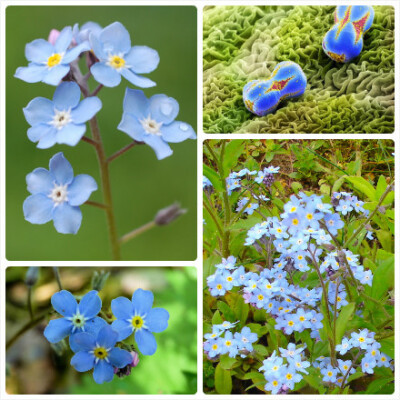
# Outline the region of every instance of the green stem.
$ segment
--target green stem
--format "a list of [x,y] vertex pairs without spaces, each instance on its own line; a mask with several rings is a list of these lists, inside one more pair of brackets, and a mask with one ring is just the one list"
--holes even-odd
[[123,244],[136,237],[153,228],[157,226],[156,221],[152,221],[140,227],[135,229],[128,233],[122,236],[119,240],[119,244]]
[[32,286],[29,286],[28,289],[27,303],[28,309],[30,316],[30,318],[32,321],[34,317],[32,305]]
[[23,326],[7,341],[6,346],[6,350],[7,350],[23,335],[28,331],[34,327],[39,323],[48,315],[48,311],[44,313],[31,320]]
[[129,150],[137,145],[145,144],[143,143],[145,142],[140,142],[134,141],[132,142],[116,152],[109,157],[108,156],[107,162],[109,163],[123,154]]
[[388,185],[385,191],[382,195],[377,205],[373,211],[368,217],[366,221],[362,224],[359,227],[348,240],[344,243],[343,248],[347,248],[347,247],[358,235],[361,231],[372,219],[378,211],[378,210],[382,204],[387,195],[393,190],[393,184],[389,184],[391,185]]
[[203,204],[209,214],[213,220],[216,225],[216,226],[221,238],[222,241],[223,239],[224,233],[222,228],[217,218],[214,214],[212,208],[212,206],[207,204],[205,201]]
[[361,293],[360,295],[365,298],[365,299],[374,303],[381,307],[381,308],[384,313],[386,318],[392,318],[392,316],[388,313],[383,304],[382,304],[377,300],[371,297],[364,293]]

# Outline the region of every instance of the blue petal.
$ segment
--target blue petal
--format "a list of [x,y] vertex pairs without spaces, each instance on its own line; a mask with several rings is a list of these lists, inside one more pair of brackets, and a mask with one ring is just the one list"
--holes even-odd
[[76,108],[72,110],[71,115],[72,120],[74,124],[80,124],[85,122],[89,120],[101,109],[102,105],[101,100],[97,97],[90,97],[81,101]]
[[105,86],[110,87],[114,87],[118,85],[121,81],[121,77],[119,73],[113,68],[109,66],[102,62],[97,62],[92,66],[90,70],[95,80]]
[[69,335],[72,329],[72,323],[64,318],[60,318],[49,321],[49,323],[46,327],[44,331],[44,335],[50,343],[56,343],[60,341]]
[[143,141],[151,147],[155,152],[158,160],[163,159],[171,155],[172,155],[173,151],[172,150],[166,142],[159,136],[149,134],[143,137]]
[[166,142],[177,143],[181,142],[187,139],[196,139],[196,134],[193,129],[189,124],[179,121],[175,121],[168,125],[163,125],[160,130],[163,138]]
[[71,334],[69,340],[71,349],[75,352],[84,351],[89,351],[93,350],[96,346],[96,337],[92,334],[85,332],[77,332],[79,333]]
[[133,359],[132,355],[127,351],[119,348],[113,348],[108,354],[108,358],[109,360],[112,365],[118,368],[122,368],[131,363]]
[[114,22],[102,30],[99,36],[100,41],[102,42],[104,51],[107,53],[116,54],[121,53],[126,54],[131,48],[131,42],[129,33],[123,25],[119,22]]
[[143,88],[147,88],[156,86],[155,82],[147,78],[137,75],[133,72],[126,68],[121,70],[121,72],[122,76],[134,85]]
[[179,106],[178,102],[174,99],[163,94],[158,94],[150,97],[150,107],[151,117],[158,122],[162,122],[164,124],[169,124],[175,119],[179,112]]
[[95,317],[91,319],[87,321],[86,321],[84,326],[85,332],[89,333],[96,337],[97,337],[98,333],[104,326],[108,325],[106,321],[100,317]]
[[16,71],[14,75],[14,77],[18,78],[24,81],[29,83],[33,83],[42,81],[43,78],[47,72],[47,67],[42,65],[32,64],[27,67],[19,67]]
[[127,338],[133,333],[133,329],[132,325],[128,321],[120,319],[119,319],[112,322],[112,327],[118,334],[118,341],[121,341]]
[[80,227],[82,219],[82,214],[79,207],[73,207],[66,203],[63,203],[55,208],[53,214],[53,220],[55,228],[59,233],[68,234],[76,234]]
[[43,77],[42,82],[46,83],[50,85],[57,86],[63,78],[67,75],[70,70],[70,66],[69,65],[65,65],[59,64],[59,65],[52,67]]
[[62,82],[56,89],[53,96],[53,100],[55,108],[60,111],[67,110],[74,108],[79,104],[81,94],[79,86],[74,82]]
[[82,314],[86,319],[90,319],[95,317],[100,312],[102,304],[102,302],[96,290],[92,290],[83,296],[78,306],[80,314]]
[[93,377],[96,383],[101,384],[105,382],[109,382],[113,380],[114,374],[114,369],[110,364],[103,360],[100,360],[94,367]]
[[72,40],[72,29],[70,26],[66,26],[60,33],[55,43],[54,47],[57,53],[64,53],[70,45]]
[[138,348],[142,354],[147,355],[153,355],[155,352],[157,348],[157,344],[153,334],[147,330],[141,329],[135,332],[135,338]]
[[49,171],[43,168],[37,168],[26,176],[27,189],[31,194],[35,194],[40,193],[46,194],[50,193],[53,188],[54,177],[52,175]]
[[41,97],[37,97],[29,102],[29,103],[23,110],[25,117],[27,121],[31,126],[52,121],[54,114],[54,106],[52,101],[48,99]]
[[85,174],[81,174],[76,176],[68,188],[68,201],[71,206],[78,206],[84,203],[88,200],[90,196],[93,191],[97,190],[98,187],[96,181],[90,176]]
[[153,308],[148,314],[145,319],[145,322],[148,329],[152,332],[161,332],[165,330],[168,326],[168,323],[169,315],[168,311],[162,308]]
[[49,135],[54,136],[55,139],[56,137],[56,128],[50,125],[44,124],[38,124],[28,129],[27,134],[29,140],[33,142],[37,142],[42,138]]
[[92,49],[96,57],[101,61],[106,61],[108,57],[107,53],[103,50],[102,43],[100,42],[99,35],[98,33],[91,32],[89,36],[89,42]]
[[106,349],[114,347],[118,339],[118,332],[114,331],[111,326],[108,325],[104,327],[99,330],[96,342],[99,346],[106,348]]
[[76,146],[84,135],[86,130],[86,125],[84,124],[75,125],[74,123],[71,123],[56,131],[56,142],[60,144],[66,144],[70,146]]
[[123,104],[123,108],[124,112],[127,112],[136,117],[140,120],[140,119],[145,118],[150,114],[149,105],[149,101],[142,90],[133,89],[127,88],[125,94]]
[[147,313],[151,310],[153,304],[154,298],[154,294],[150,291],[141,289],[137,289],[133,294],[132,298],[132,302],[134,309],[135,312],[141,315],[143,315]]
[[130,68],[136,73],[149,73],[155,70],[158,65],[160,60],[158,52],[155,50],[146,46],[134,46],[129,52],[126,56],[125,59]]
[[53,218],[52,213],[54,205],[53,201],[43,194],[38,193],[30,196],[24,201],[23,206],[23,210],[25,219],[29,222],[33,224],[44,224],[48,222]]
[[51,303],[53,307],[57,312],[65,317],[72,317],[77,311],[78,304],[75,298],[69,291],[65,290],[61,290],[61,291],[54,294],[51,299]]
[[68,51],[67,52],[63,58],[62,61],[63,64],[68,64],[75,60],[81,53],[85,51],[89,51],[91,49],[89,44],[88,42],[84,42],[74,47]]
[[[49,128],[44,130],[42,136],[41,136],[37,145],[37,148],[44,149],[50,148],[51,147],[57,143],[57,130],[53,127],[49,126]],[[34,134],[36,134],[36,130],[33,129],[39,127],[42,125],[38,125],[34,127],[33,127],[28,130],[28,137],[33,137]]]
[[54,47],[47,41],[43,39],[37,39],[25,45],[25,56],[28,61],[40,64],[47,61],[50,56],[54,53]]
[[117,298],[112,300],[111,303],[111,308],[113,313],[116,318],[125,320],[130,319],[134,316],[134,310],[133,305],[131,301],[125,297],[119,297]]
[[143,127],[139,121],[136,117],[129,113],[123,113],[122,119],[118,126],[118,129],[128,134],[129,136],[135,140],[139,141],[143,141],[144,136],[146,136],[146,133]]
[[93,354],[86,351],[81,351],[77,353],[71,358],[71,364],[77,371],[82,372],[86,372],[90,370],[94,367],[95,358]]
[[67,161],[62,152],[59,152],[50,159],[49,166],[50,171],[55,177],[58,183],[63,185],[71,183],[73,179],[73,170],[71,164]]

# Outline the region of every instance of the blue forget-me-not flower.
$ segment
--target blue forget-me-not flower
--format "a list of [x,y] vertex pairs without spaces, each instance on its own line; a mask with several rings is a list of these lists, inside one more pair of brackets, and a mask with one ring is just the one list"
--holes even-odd
[[112,324],[112,328],[119,333],[118,339],[121,341],[125,339],[135,332],[135,340],[139,350],[145,355],[150,355],[154,354],[157,348],[157,344],[153,332],[163,332],[168,326],[169,312],[163,308],[152,308],[154,297],[152,292],[138,288],[133,294],[132,301],[124,297],[119,297],[112,300],[111,305],[112,311],[117,319]]
[[79,333],[73,336],[70,341],[74,346],[76,354],[71,358],[71,364],[78,372],[85,372],[93,369],[93,377],[96,383],[101,384],[105,382],[110,382],[114,376],[114,368],[122,368],[131,363],[133,358],[131,354],[127,351],[115,346],[118,339],[118,333],[113,330],[108,324],[98,331],[96,336],[85,332]]
[[56,89],[53,97],[53,101],[42,97],[38,97],[34,99],[23,109],[26,120],[31,126],[28,131],[28,138],[33,142],[38,142],[37,148],[48,148],[57,143],[74,146],[80,141],[86,130],[86,121],[90,120],[101,108],[102,104],[98,97],[89,97],[80,101],[80,87],[74,82],[63,82]]
[[152,72],[156,69],[159,63],[159,56],[157,51],[146,46],[137,46],[131,47],[131,42],[129,33],[123,25],[119,22],[115,22],[98,32],[92,32],[90,35],[90,45],[99,61],[92,66],[90,70],[96,80],[105,86],[112,87],[119,85],[122,76],[134,85],[143,88],[154,87],[155,83],[149,79],[141,76],[139,74]]
[[118,129],[126,133],[134,140],[148,144],[155,152],[158,159],[162,159],[171,155],[172,151],[168,144],[181,142],[187,139],[195,139],[196,135],[192,127],[185,122],[175,121],[179,111],[179,105],[176,100],[163,94],[157,94],[148,99],[142,91],[127,88],[126,91],[123,106],[124,112],[120,123]]
[[85,174],[79,174],[75,178],[71,164],[67,161],[62,152],[55,154],[50,160],[49,165],[49,170],[42,168],[37,168],[26,176],[27,188],[31,195],[23,202],[23,208],[25,219],[33,224],[44,224],[52,220],[57,231],[64,234],[71,233],[76,234],[80,227],[82,219],[82,214],[79,206],[86,202],[93,191],[97,190],[97,185],[94,179],[90,176]]
[[100,328],[106,325],[106,321],[97,316],[101,309],[102,303],[97,291],[93,290],[84,295],[78,304],[74,296],[67,290],[62,290],[53,295],[51,299],[52,306],[57,312],[63,316],[62,318],[54,319],[50,321],[44,331],[44,335],[49,342],[56,343],[70,335],[74,335],[80,332],[88,332],[92,334],[97,332]]
[[55,86],[59,84],[62,79],[67,75],[70,70],[70,63],[76,59],[81,53],[90,49],[89,43],[86,41],[74,47],[69,48],[73,38],[72,27],[65,27],[60,33],[54,45],[43,39],[37,39],[27,44],[25,48],[25,56],[29,62],[28,67],[19,67],[16,71],[14,76],[29,83],[42,82]]

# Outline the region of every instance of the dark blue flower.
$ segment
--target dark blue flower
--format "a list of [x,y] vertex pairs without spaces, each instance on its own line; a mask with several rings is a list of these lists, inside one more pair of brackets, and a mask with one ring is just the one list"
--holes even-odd
[[53,97],[53,101],[42,97],[35,98],[23,109],[26,120],[31,126],[28,131],[28,138],[33,142],[38,142],[37,148],[48,148],[57,143],[74,146],[80,141],[86,130],[86,121],[90,120],[101,108],[102,104],[98,97],[89,97],[80,101],[80,97],[81,93],[78,85],[74,82],[63,82],[56,89]]
[[51,320],[45,329],[44,335],[49,342],[56,343],[70,335],[72,336],[80,332],[85,332],[96,333],[107,323],[103,319],[97,316],[101,309],[102,304],[101,300],[96,291],[91,291],[84,295],[78,305],[74,296],[68,290],[62,290],[52,296],[51,301],[53,308],[64,317]]
[[117,319],[112,324],[113,329],[118,332],[120,341],[125,339],[135,332],[135,339],[139,350],[145,355],[150,355],[154,354],[157,348],[157,344],[152,332],[163,332],[168,326],[169,313],[164,308],[152,308],[154,297],[152,292],[147,290],[137,289],[132,296],[132,301],[124,297],[119,297],[111,301],[112,312]]
[[71,364],[78,372],[85,372],[94,369],[93,373],[93,377],[96,383],[101,384],[105,382],[110,382],[114,376],[114,368],[122,368],[133,362],[133,357],[128,351],[115,347],[118,337],[118,333],[113,330],[109,325],[106,325],[95,335],[86,332],[78,333],[72,337],[70,341],[74,348],[75,355],[71,358]]
[[14,76],[22,80],[30,83],[41,82],[56,86],[66,76],[70,70],[70,63],[76,59],[82,52],[90,50],[90,46],[87,41],[69,49],[73,36],[71,27],[65,27],[60,33],[54,45],[43,39],[37,39],[26,45],[25,50],[25,55],[29,63],[28,67],[19,67]]
[[196,139],[196,135],[192,127],[185,122],[175,121],[179,111],[179,105],[176,100],[163,94],[157,94],[147,99],[142,90],[136,90],[127,88],[126,91],[123,106],[124,112],[120,123],[118,129],[126,133],[132,138],[137,141],[146,143],[154,150],[158,159],[162,159],[172,154],[172,151],[168,144],[181,142],[187,139]]
[[52,220],[57,231],[66,234],[71,233],[76,234],[80,227],[82,219],[82,214],[79,206],[86,202],[93,191],[97,190],[97,185],[94,179],[90,175],[81,174],[74,177],[72,166],[65,158],[62,152],[55,154],[50,160],[49,165],[49,170],[42,168],[38,168],[27,175],[26,179],[28,191],[32,194],[24,201],[23,208],[25,219],[33,224],[43,224]]
[[121,80],[121,75],[130,82],[139,87],[146,88],[155,86],[155,83],[149,79],[137,74],[149,73],[157,68],[159,61],[159,56],[157,51],[146,46],[137,46],[131,47],[131,42],[129,33],[123,25],[119,22],[115,22],[98,32],[90,33],[90,43],[94,53],[99,60],[91,68],[91,72],[96,80],[105,86],[112,87],[117,86]]

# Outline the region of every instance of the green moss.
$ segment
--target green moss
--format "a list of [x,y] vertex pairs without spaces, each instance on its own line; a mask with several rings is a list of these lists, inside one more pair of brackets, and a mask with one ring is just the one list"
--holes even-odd
[[[204,81],[203,98],[204,102],[203,125],[206,133],[369,133],[391,133],[394,129],[394,8],[387,6],[375,6],[375,19],[370,31],[366,34],[362,53],[354,62],[346,64],[335,63],[324,54],[321,45],[323,37],[333,22],[334,6],[319,7],[315,6],[233,7],[208,7],[204,13]],[[254,116],[245,109],[242,99],[242,89],[246,82],[253,79],[268,78],[276,64],[289,59],[299,64],[307,76],[308,82],[306,93],[300,98],[284,102],[276,112],[262,118]]]

